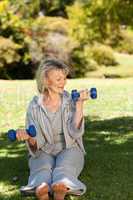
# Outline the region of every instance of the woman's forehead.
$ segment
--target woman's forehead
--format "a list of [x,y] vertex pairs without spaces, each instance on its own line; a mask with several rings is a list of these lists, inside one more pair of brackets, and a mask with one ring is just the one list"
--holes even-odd
[[52,70],[48,71],[47,75],[48,73],[48,76],[66,76],[65,71],[61,69],[50,69]]

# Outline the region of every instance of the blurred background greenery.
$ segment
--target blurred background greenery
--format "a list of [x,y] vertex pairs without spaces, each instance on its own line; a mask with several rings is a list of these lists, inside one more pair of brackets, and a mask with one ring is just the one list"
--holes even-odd
[[1,0],[0,3],[0,79],[33,79],[37,67],[41,60],[46,58],[48,56],[54,56],[62,59],[71,66],[72,71],[69,75],[70,78],[81,77],[104,77],[106,78],[133,77],[133,5],[132,0],[63,0]]

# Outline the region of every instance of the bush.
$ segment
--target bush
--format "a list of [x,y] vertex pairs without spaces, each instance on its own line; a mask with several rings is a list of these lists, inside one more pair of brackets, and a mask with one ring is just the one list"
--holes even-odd
[[99,64],[97,65],[113,66],[117,65],[118,64],[116,60],[112,49],[111,48],[111,47],[104,45],[96,43],[91,47],[89,46],[90,47],[85,47],[86,56],[87,58],[87,55],[96,61]]
[[82,77],[86,76],[87,72],[92,71],[93,71],[97,70],[98,66],[97,62],[91,58],[91,57],[86,54],[88,53],[83,50],[79,48],[80,49],[75,49],[72,53],[71,60],[72,58],[73,68],[73,76],[76,77],[74,76],[78,77]]
[[81,53],[81,49],[77,49],[79,48],[75,49],[74,49],[71,55],[72,65],[72,78],[76,77],[80,77],[85,76],[86,68],[85,61],[83,57],[83,54]]
[[124,53],[133,54],[133,32],[128,30],[125,30],[121,31],[121,39],[119,41],[117,49],[118,51]]
[[8,74],[8,66],[14,65],[15,63],[19,62],[20,58],[21,58],[17,51],[21,48],[21,46],[15,43],[10,39],[2,37],[0,37],[0,78],[3,78],[10,79],[10,76]]
[[20,60],[20,55],[17,53],[18,49],[22,48],[21,47],[21,46],[15,43],[10,39],[4,38],[5,37],[0,37],[0,67],[3,67],[9,64],[17,62]]
[[67,34],[68,30],[68,20],[65,19],[61,17],[48,17],[40,16],[42,17],[38,17],[35,21],[34,20],[33,27],[37,26],[36,27],[42,26],[40,27],[44,30],[50,31],[49,32],[53,31],[51,32],[57,32],[65,34]]
[[[66,40],[67,30],[67,20],[60,17],[46,17],[42,16],[35,19],[31,25],[31,31],[30,29],[31,35],[30,40],[28,40],[29,50],[29,51],[32,61],[37,63],[42,59],[49,54],[51,55],[52,54],[57,55],[60,48],[62,54],[63,53],[67,51],[66,50],[69,52],[68,42],[69,41],[64,41]],[[66,45],[61,47],[59,47],[63,44],[62,43]],[[53,43],[55,42],[55,46]],[[58,44],[57,46],[56,44],[57,42]],[[57,41],[60,40],[61,38],[61,41]]]
[[113,66],[118,64],[114,56],[113,51],[110,47],[100,44],[96,43],[93,45],[86,45],[82,48],[80,47],[76,49],[73,50],[71,58],[72,58],[74,75],[72,76],[81,77],[86,76],[87,74],[87,72],[95,71],[96,70],[102,65],[109,66]]

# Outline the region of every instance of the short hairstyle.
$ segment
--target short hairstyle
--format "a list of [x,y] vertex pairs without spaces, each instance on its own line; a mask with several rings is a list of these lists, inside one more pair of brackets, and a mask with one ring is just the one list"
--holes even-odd
[[49,71],[54,69],[55,70],[62,70],[66,75],[66,77],[69,73],[69,69],[68,65],[67,65],[63,62],[62,61],[55,58],[50,58],[52,59],[48,58],[50,59],[43,60],[39,66],[39,67],[36,73],[37,88],[39,93],[45,93],[43,92],[47,90],[47,86],[45,82],[45,80],[47,77],[47,75]]

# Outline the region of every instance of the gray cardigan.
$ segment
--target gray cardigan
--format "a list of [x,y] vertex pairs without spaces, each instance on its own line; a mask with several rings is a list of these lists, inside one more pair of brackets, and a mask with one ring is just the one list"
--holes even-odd
[[[53,148],[54,140],[51,125],[49,119],[48,119],[46,110],[42,103],[43,94],[38,96],[34,96],[28,107],[26,117],[26,128],[28,128],[28,126],[33,124],[35,126],[37,133],[35,138],[37,142],[37,151],[33,152],[28,143],[29,142],[26,142],[29,152],[31,156],[36,157],[39,155],[42,150],[48,152],[46,153],[51,153]],[[64,91],[62,95],[62,108],[61,113],[62,111],[63,129],[66,144],[66,148],[71,148],[75,142],[76,140],[76,142],[83,152],[85,154],[85,150],[83,144],[82,138],[84,131],[84,118],[82,121],[81,126],[79,129],[75,127],[74,120],[75,109],[75,105],[71,99],[70,94],[66,91]]]

